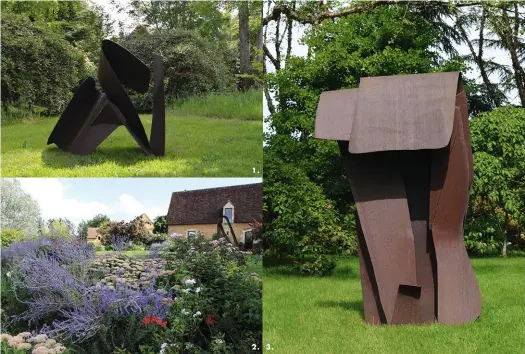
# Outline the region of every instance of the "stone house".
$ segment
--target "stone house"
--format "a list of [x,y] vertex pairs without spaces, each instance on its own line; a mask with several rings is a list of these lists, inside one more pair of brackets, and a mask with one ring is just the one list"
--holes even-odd
[[168,234],[177,233],[190,238],[198,232],[211,239],[213,234],[217,232],[217,222],[222,222],[225,231],[231,240],[230,228],[223,216],[228,218],[233,229],[238,243],[251,244],[252,230],[250,224],[256,221],[262,221],[262,183],[242,185],[205,189],[177,192],[173,192],[167,216]]

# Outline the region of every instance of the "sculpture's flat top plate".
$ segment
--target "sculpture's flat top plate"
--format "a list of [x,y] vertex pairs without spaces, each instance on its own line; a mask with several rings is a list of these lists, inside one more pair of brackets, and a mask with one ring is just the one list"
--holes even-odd
[[349,151],[353,153],[364,153],[380,151],[401,150],[436,149],[446,147],[451,136],[454,117],[455,101],[458,88],[459,72],[453,72],[404,75],[361,78],[359,89],[354,89],[323,92],[320,98],[315,125],[315,138],[349,141]]
[[405,150],[436,149],[444,147],[448,144],[451,136],[454,118],[455,101],[459,75],[456,71],[448,73],[438,73],[362,78],[360,84],[354,121],[350,138],[349,151],[353,153],[361,153],[390,150]]

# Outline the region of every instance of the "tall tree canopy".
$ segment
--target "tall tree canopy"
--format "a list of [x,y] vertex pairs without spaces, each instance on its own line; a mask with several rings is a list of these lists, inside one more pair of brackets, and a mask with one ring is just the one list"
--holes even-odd
[[39,222],[41,214],[39,204],[27,193],[23,190],[19,181],[15,179],[7,179],[3,178],[1,182],[1,229],[17,229],[27,234],[27,236],[33,236],[37,234],[39,230]]

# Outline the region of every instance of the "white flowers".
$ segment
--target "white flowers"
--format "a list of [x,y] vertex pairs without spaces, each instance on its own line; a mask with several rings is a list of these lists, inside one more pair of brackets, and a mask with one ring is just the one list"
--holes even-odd
[[187,294],[191,292],[191,289],[182,289],[182,292]]
[[185,309],[183,308],[181,311],[181,312],[183,315],[187,315],[190,313]]
[[195,284],[197,282],[193,279],[188,279],[184,281],[184,284],[187,286],[191,286]]
[[195,293],[199,293],[201,289],[202,288],[198,287],[195,289]]
[[192,316],[195,318],[201,316],[202,313],[199,311],[198,311]]
[[224,340],[223,340],[219,338],[217,339],[215,339],[214,342],[218,344],[220,344],[224,343]]

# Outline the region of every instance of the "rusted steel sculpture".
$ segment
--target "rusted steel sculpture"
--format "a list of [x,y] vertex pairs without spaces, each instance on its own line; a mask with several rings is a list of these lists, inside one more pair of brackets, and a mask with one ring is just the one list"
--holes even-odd
[[142,124],[133,104],[123,87],[123,85],[140,93],[147,92],[150,80],[150,69],[143,63],[124,48],[109,40],[103,40],[98,72],[98,79],[103,92],[99,91],[95,86],[95,80],[91,77],[86,78],[80,86],[58,121],[48,140],[48,144],[55,143],[60,149],[80,155],[88,155],[118,127],[123,124],[135,140],[146,154],[163,156],[165,147],[165,120],[163,66],[161,57],[155,56],[154,72],[155,71],[153,95],[153,111],[151,133],[151,142],[149,142]]
[[359,88],[325,92],[321,94],[315,125],[315,138],[337,140],[357,209],[356,217],[365,321],[372,324],[397,324],[437,322],[448,324],[460,324],[477,318],[481,310],[481,298],[478,285],[463,242],[463,224],[473,177],[473,170],[466,96],[459,73],[433,73],[428,74],[362,78]]

